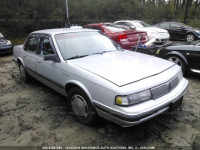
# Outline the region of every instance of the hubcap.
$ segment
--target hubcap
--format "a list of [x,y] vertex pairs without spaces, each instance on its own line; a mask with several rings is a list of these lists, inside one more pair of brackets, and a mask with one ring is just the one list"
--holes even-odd
[[191,34],[190,33],[187,37],[187,41],[193,41],[194,40],[194,36]]
[[180,66],[182,67],[182,63],[180,59],[176,57],[170,57],[168,60],[175,63]]
[[25,70],[23,66],[21,64],[19,70],[20,68],[20,74],[22,79],[26,79]]
[[73,113],[78,117],[82,118],[84,119],[88,117],[89,113],[88,106],[84,98],[79,95],[75,95],[72,97],[71,104]]

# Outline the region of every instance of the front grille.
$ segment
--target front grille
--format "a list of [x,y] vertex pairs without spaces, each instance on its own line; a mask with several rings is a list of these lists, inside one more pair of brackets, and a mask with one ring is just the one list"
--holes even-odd
[[152,98],[155,99],[156,99],[164,95],[165,95],[170,92],[178,85],[179,81],[178,77],[177,77],[172,80],[166,83],[151,89],[152,94]]

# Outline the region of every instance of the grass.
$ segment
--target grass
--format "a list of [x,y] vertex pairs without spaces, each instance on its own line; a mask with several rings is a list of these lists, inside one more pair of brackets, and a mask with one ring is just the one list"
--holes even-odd
[[26,39],[26,37],[11,37],[9,38],[8,36],[8,38],[13,44],[13,45],[17,46],[15,45],[20,45],[24,44],[24,43]]

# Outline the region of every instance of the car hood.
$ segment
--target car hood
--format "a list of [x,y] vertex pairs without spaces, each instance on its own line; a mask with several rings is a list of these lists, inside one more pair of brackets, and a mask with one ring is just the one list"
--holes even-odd
[[79,67],[97,75],[113,83],[118,86],[123,86],[143,79],[146,78],[156,75],[166,70],[171,67],[175,64],[166,60],[143,54],[135,52],[124,50],[126,51],[117,51],[105,53],[103,54],[93,55],[86,57],[78,59],[67,61],[71,64]]

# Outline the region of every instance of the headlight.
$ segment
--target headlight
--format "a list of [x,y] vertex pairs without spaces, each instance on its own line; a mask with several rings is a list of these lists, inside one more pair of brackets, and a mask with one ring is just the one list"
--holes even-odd
[[152,97],[151,91],[149,90],[148,90],[141,92],[137,93],[127,96],[117,96],[115,102],[116,105],[125,106],[127,106],[143,102],[151,99]]
[[7,42],[7,46],[8,46],[12,45],[11,41],[8,40]]
[[193,31],[199,33],[200,33],[200,31],[196,30]]

